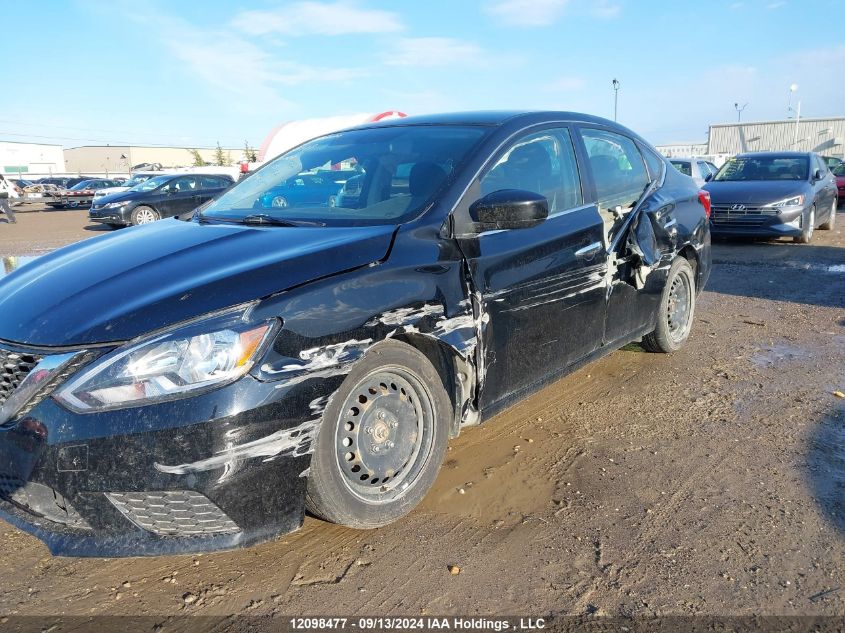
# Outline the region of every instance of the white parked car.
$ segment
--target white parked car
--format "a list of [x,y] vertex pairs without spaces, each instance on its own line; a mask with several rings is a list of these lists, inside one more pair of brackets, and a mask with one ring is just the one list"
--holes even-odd
[[140,172],[133,174],[130,179],[126,181],[120,186],[101,189],[94,192],[93,202],[101,198],[110,195],[127,191],[133,187],[144,182],[150,178],[160,175],[162,175],[166,172],[159,171],[155,172]]
[[683,174],[691,177],[700,188],[719,170],[714,164],[701,158],[689,157],[673,157],[668,160],[677,170]]

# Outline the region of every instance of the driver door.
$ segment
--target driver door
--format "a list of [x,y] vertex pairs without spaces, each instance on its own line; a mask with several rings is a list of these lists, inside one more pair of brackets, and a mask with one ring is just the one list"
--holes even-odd
[[461,236],[459,222],[456,218],[456,233],[469,266],[473,287],[480,296],[484,331],[481,349],[484,371],[480,403],[484,409],[552,378],[568,366],[597,349],[601,345],[605,310],[604,278],[607,268],[607,256],[604,245],[602,220],[595,205],[585,204],[573,142],[567,126],[527,134],[513,142],[495,157],[491,167],[470,187],[462,204],[468,206],[484,195],[503,189],[515,189],[542,194],[549,202],[549,217],[538,225],[528,228],[499,230]]

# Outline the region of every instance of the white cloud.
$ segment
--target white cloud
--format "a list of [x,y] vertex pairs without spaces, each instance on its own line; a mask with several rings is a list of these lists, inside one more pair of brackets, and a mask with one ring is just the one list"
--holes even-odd
[[472,43],[445,37],[420,37],[418,38],[401,38],[396,41],[392,49],[385,55],[384,64],[391,66],[426,67],[436,67],[476,65],[488,65],[489,57],[482,48]]
[[766,9],[771,10],[779,9],[780,8],[786,5],[785,1],[781,0],[781,1],[772,2],[766,5]]
[[332,36],[348,34],[389,33],[401,31],[405,28],[397,14],[382,10],[360,8],[349,2],[317,2],[307,1],[282,6],[275,9],[242,11],[233,18],[232,24],[235,28],[250,35],[263,35],[274,33],[292,36],[303,35],[319,35]]
[[486,11],[508,25],[527,26],[545,26],[553,23],[558,19],[569,4],[569,0],[498,0],[491,5],[487,7]]
[[157,45],[170,54],[176,62],[174,72],[182,76],[180,80],[191,80],[204,85],[213,96],[245,112],[276,112],[293,110],[297,105],[283,95],[284,89],[307,83],[345,82],[367,75],[369,70],[339,67],[323,68],[284,59],[270,53],[266,47],[260,47],[227,29],[201,29],[176,16],[169,16],[167,20],[152,20],[148,14],[138,12],[129,15],[137,24],[148,28]]
[[743,8],[744,4],[743,2],[735,2],[729,5],[729,10],[738,10],[742,8]]

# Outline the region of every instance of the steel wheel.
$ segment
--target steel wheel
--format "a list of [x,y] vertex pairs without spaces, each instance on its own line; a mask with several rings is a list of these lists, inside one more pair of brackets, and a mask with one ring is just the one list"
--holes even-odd
[[337,206],[337,197],[333,195],[328,198],[327,205],[328,207],[332,208]]
[[676,342],[684,340],[688,333],[691,323],[691,309],[693,292],[690,277],[682,271],[672,280],[669,292],[667,307],[667,314],[668,332],[671,339]]
[[355,386],[341,407],[342,418],[337,426],[335,449],[337,466],[340,470],[345,486],[357,497],[369,503],[384,503],[396,499],[415,481],[426,462],[432,443],[433,408],[430,396],[420,379],[406,369],[393,366],[371,373]]
[[289,206],[288,202],[285,197],[281,196],[274,196],[271,201],[271,206],[277,208],[285,208]]

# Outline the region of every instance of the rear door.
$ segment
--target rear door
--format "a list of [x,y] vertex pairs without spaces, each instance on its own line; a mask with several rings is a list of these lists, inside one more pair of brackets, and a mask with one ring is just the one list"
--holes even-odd
[[[596,203],[604,222],[608,244],[617,244],[610,256],[614,263],[611,277],[603,339],[605,344],[612,344],[653,322],[662,291],[662,284],[646,283],[648,269],[642,267],[641,258],[628,248],[628,235],[620,235],[632,210],[652,180],[660,177],[661,173],[655,173],[665,165],[658,157],[649,156],[652,167],[647,167],[644,152],[632,138],[601,127],[580,127],[579,133],[590,167]],[[644,202],[639,215],[625,231],[630,234],[642,222],[642,235],[653,236],[654,244],[641,244],[659,259],[663,253],[672,253],[677,232],[677,222],[672,205],[666,204],[652,197]]]
[[[487,408],[514,393],[541,382],[598,348],[601,343],[605,305],[604,277],[607,265],[602,220],[595,205],[585,203],[570,128],[563,126],[527,133],[501,149],[470,188],[459,206],[465,208],[484,195],[501,189],[520,189],[542,194],[548,199],[550,214],[546,220],[531,228],[492,231],[476,234],[456,220],[456,233],[469,266],[473,286],[477,293],[476,309],[486,324],[480,353],[485,374],[480,400],[482,408]],[[465,213],[456,212],[456,219]]]
[[193,209],[210,200],[231,185],[232,183],[226,179],[218,176],[204,176],[199,179],[199,188],[195,195],[193,206],[189,210]]

